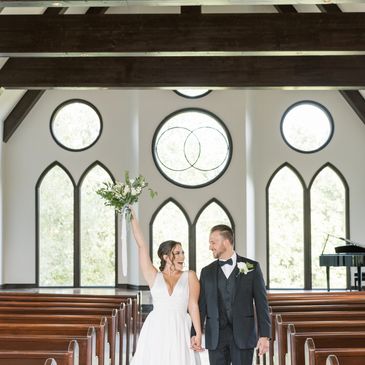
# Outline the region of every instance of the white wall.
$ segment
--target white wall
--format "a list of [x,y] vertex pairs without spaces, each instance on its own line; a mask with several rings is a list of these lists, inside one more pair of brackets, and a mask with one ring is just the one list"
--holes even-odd
[[[3,163],[2,178],[4,200],[3,205],[3,283],[35,283],[35,185],[41,173],[55,160],[63,164],[71,173],[76,182],[89,165],[98,160],[108,167],[117,179],[121,179],[125,170],[129,170],[132,175],[143,174],[159,194],[153,201],[145,194],[139,206],[139,215],[144,234],[148,238],[150,219],[156,208],[171,196],[185,208],[192,222],[201,207],[213,197],[221,201],[230,212],[235,222],[238,253],[258,259],[266,273],[266,251],[265,188],[268,180],[277,167],[287,161],[299,170],[307,183],[318,169],[326,162],[330,162],[338,168],[346,178],[350,188],[351,237],[358,241],[365,241],[364,223],[365,179],[364,159],[365,155],[365,126],[347,105],[338,92],[268,91],[243,91],[237,90],[215,91],[201,99],[187,99],[167,90],[122,91],[118,90],[102,91],[47,91],[7,144],[3,144],[2,159]],[[187,189],[176,186],[164,179],[155,167],[151,153],[151,141],[157,126],[171,112],[188,107],[204,108],[214,113],[223,120],[230,132],[233,140],[233,154],[230,166],[222,177],[213,184],[201,189]],[[333,115],[335,126],[335,132],[331,143],[323,150],[315,154],[301,154],[290,149],[281,138],[279,127],[282,114],[293,103],[305,99],[321,102]],[[61,102],[73,98],[82,98],[91,102],[97,107],[103,117],[103,135],[92,148],[82,152],[70,152],[63,149],[54,142],[49,131],[49,123],[52,112]],[[144,284],[137,267],[130,268],[129,276],[124,278],[119,267],[119,283]],[[135,246],[131,241],[129,247],[129,263],[137,262]]]

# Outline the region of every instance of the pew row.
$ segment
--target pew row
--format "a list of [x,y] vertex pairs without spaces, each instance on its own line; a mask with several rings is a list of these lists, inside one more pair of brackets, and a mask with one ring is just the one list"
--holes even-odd
[[282,313],[276,315],[275,324],[276,331],[275,338],[275,343],[274,345],[277,350],[278,358],[278,363],[282,365],[286,364],[285,356],[288,352],[288,341],[289,337],[287,335],[288,331],[287,330],[289,324],[298,322],[329,321],[335,321],[352,320],[356,317],[356,320],[365,320],[365,309],[363,312],[359,311],[347,312],[336,311],[300,312]]
[[79,349],[79,365],[92,365],[97,363],[96,350],[96,337],[94,328],[90,327],[86,336],[75,336],[53,335],[0,335],[0,351],[15,351],[20,349],[24,350],[41,351],[56,351],[60,349],[67,348],[68,344],[73,340],[77,341]]
[[317,347],[333,348],[344,347],[363,347],[365,343],[365,331],[361,332],[295,332],[295,327],[292,325],[288,325],[288,360],[287,364],[296,365],[305,365],[304,345],[307,338],[312,338]]
[[76,340],[71,340],[68,347],[65,351],[29,351],[24,350],[18,351],[0,351],[0,365],[43,365],[50,358],[54,359],[58,365],[79,365],[79,360],[78,345]]
[[312,338],[308,338],[305,343],[305,365],[326,365],[327,359],[330,355],[335,355],[337,358],[339,363],[343,363],[347,365],[364,365],[365,361],[365,348],[317,348]]
[[[326,304],[306,305],[287,305],[273,306],[275,307],[270,306],[269,310],[271,318],[271,322],[272,326],[271,331],[271,335],[272,341],[270,341],[269,354],[269,361],[270,365],[273,365],[274,361],[274,356],[277,358],[278,355],[274,347],[277,346],[276,331],[276,315],[285,313],[306,312],[315,312],[336,311],[340,311],[344,313],[351,311],[365,311],[365,305],[357,303],[354,304],[350,302],[349,304],[332,304],[331,301],[327,301]],[[279,359],[276,360],[276,365],[278,364]],[[280,361],[283,363],[284,359]]]
[[331,355],[328,356],[326,361],[326,365],[340,365],[337,357],[336,356],[331,354]]

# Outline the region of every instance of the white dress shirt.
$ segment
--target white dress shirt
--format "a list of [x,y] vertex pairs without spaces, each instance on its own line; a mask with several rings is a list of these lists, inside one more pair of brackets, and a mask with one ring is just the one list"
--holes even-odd
[[[237,253],[236,255],[235,251],[231,257],[233,263],[232,265],[226,264],[222,266],[221,267],[222,270],[227,279],[228,279],[235,267],[237,262]],[[227,261],[225,260],[219,260],[222,261]]]

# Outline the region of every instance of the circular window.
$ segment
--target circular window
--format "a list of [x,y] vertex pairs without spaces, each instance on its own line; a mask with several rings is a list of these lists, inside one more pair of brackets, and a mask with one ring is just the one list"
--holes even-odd
[[100,137],[102,129],[102,123],[101,116],[97,109],[91,104],[83,100],[70,100],[59,105],[52,115],[50,127],[52,136],[59,145],[67,150],[78,151],[84,150],[91,147]]
[[231,158],[232,150],[232,143],[231,138],[227,129],[219,118],[211,113],[201,109],[184,109],[173,113],[164,119],[155,132],[152,144],[153,156],[156,166],[167,179],[177,185],[190,188],[195,188],[207,185],[218,179],[224,172],[228,166]]
[[181,96],[192,99],[196,98],[200,98],[205,96],[211,92],[211,90],[207,89],[178,89],[174,91]]
[[312,101],[301,101],[290,106],[285,112],[281,121],[281,133],[285,142],[296,151],[304,153],[311,153],[316,152],[325,147],[330,141],[333,135],[334,127],[332,116],[326,108],[320,104]]

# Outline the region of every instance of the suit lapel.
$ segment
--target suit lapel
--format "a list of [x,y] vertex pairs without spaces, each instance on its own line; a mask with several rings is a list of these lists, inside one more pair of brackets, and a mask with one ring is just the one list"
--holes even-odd
[[234,274],[236,278],[235,286],[234,301],[236,298],[236,294],[237,296],[238,289],[241,279],[242,276],[239,271],[237,264],[239,262],[244,262],[243,257],[237,255],[237,262],[235,267],[233,273]]
[[218,303],[218,269],[220,269],[218,264],[218,260],[217,259],[211,269],[211,274],[210,272],[212,283],[212,303]]

